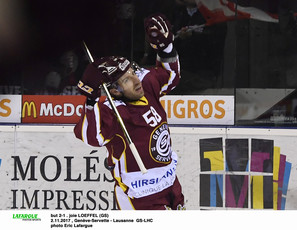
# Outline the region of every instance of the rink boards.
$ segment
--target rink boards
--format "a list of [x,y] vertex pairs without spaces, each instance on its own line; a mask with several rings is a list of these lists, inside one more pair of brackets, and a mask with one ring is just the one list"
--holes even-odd
[[[296,172],[297,158],[295,145],[297,138],[297,130],[291,129],[263,129],[241,128],[203,128],[171,127],[171,134],[174,151],[179,155],[177,170],[177,174],[183,188],[187,209],[193,210],[208,209],[297,209],[297,200],[296,195],[297,189]],[[104,162],[107,152],[105,148],[95,148],[86,145],[74,137],[72,124],[68,126],[50,125],[46,126],[36,125],[1,125],[0,130],[1,149],[0,154],[0,210],[18,209],[63,210],[115,210],[116,206],[113,189],[113,181],[110,173],[104,166]]]

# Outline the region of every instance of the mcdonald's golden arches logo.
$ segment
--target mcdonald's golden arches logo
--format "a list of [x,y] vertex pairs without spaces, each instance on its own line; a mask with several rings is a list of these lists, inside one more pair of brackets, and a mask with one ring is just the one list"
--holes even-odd
[[26,117],[25,116],[26,110],[27,112],[27,117],[31,117],[31,114],[33,114],[33,117],[36,118],[37,118],[37,115],[35,103],[32,101],[30,102],[26,101],[23,103],[22,112],[22,118]]

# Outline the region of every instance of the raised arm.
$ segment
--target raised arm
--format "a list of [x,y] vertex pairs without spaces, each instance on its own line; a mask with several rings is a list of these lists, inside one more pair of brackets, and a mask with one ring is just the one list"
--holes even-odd
[[[161,96],[166,94],[176,87],[179,82],[180,77],[180,65],[178,55],[175,49],[173,44],[174,38],[171,27],[170,23],[164,15],[160,14],[154,14],[145,19],[144,26],[147,40],[150,44],[157,52],[156,64],[156,68],[158,79],[160,83],[160,94]],[[166,72],[159,69],[162,68],[167,71]]]

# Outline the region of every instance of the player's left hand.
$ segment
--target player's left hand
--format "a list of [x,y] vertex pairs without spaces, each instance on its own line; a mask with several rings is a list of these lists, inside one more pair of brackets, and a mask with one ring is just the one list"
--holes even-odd
[[168,45],[172,43],[174,39],[174,36],[171,29],[171,25],[167,18],[164,15],[160,14],[155,14],[146,18],[144,22],[144,25],[147,39],[150,44],[154,49],[162,51],[168,47]]

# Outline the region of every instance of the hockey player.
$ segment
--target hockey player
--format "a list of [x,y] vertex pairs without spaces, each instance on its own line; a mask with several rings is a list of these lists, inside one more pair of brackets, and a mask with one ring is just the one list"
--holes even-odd
[[[108,163],[115,181],[115,194],[119,210],[145,210],[184,209],[184,198],[181,187],[176,175],[177,156],[171,147],[170,133],[165,112],[159,100],[164,95],[165,95],[177,86],[180,76],[180,70],[178,56],[173,46],[173,35],[168,21],[163,15],[157,14],[145,19],[145,29],[148,41],[157,52],[156,68],[147,69],[133,68],[133,66],[126,58],[113,56],[100,58],[88,65],[78,86],[83,95],[87,96],[85,108],[80,120],[74,130],[76,137],[93,146],[105,146],[108,150]],[[109,91],[113,98],[118,110],[148,172],[142,175],[125,139],[124,134],[110,105],[108,100],[102,101],[98,99],[100,95],[99,87],[103,82],[109,85]]]

